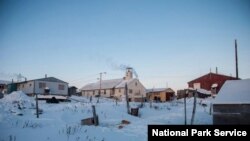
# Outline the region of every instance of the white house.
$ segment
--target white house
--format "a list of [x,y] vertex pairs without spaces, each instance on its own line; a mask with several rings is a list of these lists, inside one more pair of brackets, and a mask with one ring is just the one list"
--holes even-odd
[[67,94],[68,96],[68,83],[54,77],[49,77],[45,76],[45,78],[30,80],[16,83],[17,87],[17,90],[20,90],[29,95],[40,94],[60,95],[66,96]]
[[86,97],[93,96],[98,96],[100,92],[100,96],[103,97],[118,98],[120,101],[125,95],[125,85],[127,84],[129,100],[132,101],[138,101],[145,100],[146,94],[146,90],[144,86],[142,84],[137,78],[133,78],[132,68],[127,68],[126,72],[126,76],[124,78],[120,79],[102,80],[101,82],[99,81],[95,83],[91,83],[84,86],[80,89],[82,93],[82,96],[88,96]]

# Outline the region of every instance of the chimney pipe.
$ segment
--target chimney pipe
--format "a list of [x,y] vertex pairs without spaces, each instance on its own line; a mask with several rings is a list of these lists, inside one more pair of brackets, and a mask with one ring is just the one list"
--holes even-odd
[[216,66],[216,74],[218,74],[218,68]]
[[238,79],[239,78],[238,75],[238,59],[237,46],[237,40],[235,38],[235,56],[236,70],[236,78]]

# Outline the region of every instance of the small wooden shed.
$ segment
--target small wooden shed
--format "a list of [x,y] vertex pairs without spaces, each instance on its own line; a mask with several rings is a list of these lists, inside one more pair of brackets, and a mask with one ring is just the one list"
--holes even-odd
[[220,124],[250,124],[250,79],[247,79],[243,80],[229,80],[225,82],[220,91],[216,97],[214,102],[213,105],[213,124],[217,125]]
[[152,101],[151,100],[162,102],[170,101],[175,95],[174,89],[173,91],[171,88],[155,88],[153,89],[149,89],[147,90],[147,94],[148,100]]

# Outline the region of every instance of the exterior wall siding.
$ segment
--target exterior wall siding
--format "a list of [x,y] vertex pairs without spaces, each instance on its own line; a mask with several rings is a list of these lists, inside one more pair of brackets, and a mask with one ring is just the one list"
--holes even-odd
[[[146,90],[142,84],[137,80],[136,80],[132,81],[132,82],[128,84],[128,89],[129,99],[130,97],[132,101],[135,101],[135,99],[139,99],[143,97],[144,98],[146,98]],[[132,93],[129,93],[129,89],[133,90],[132,91]]]
[[[134,80],[128,84],[128,94],[129,98],[133,101],[136,99],[140,98],[141,99],[143,95],[143,98],[147,97],[146,96],[146,91],[144,87],[138,80]],[[114,97],[120,99],[118,100],[122,100],[122,97],[124,97],[125,88],[121,87],[123,88],[113,88],[105,89],[106,90],[106,94],[104,94],[104,89],[102,89],[101,92],[101,96],[104,97]],[[86,97],[98,95],[99,91],[100,90],[83,90],[82,92],[82,96],[86,96]],[[132,92],[131,94],[129,90],[132,90]]]
[[[41,81],[35,81],[35,93],[42,94],[44,94],[44,88],[39,88],[39,83],[45,83],[46,85],[46,87],[50,88],[50,94],[55,95],[68,95],[68,84],[64,83],[53,82]],[[59,84],[62,85],[64,85],[64,89],[63,90],[59,90],[58,86]]]
[[27,81],[27,83],[23,83],[17,84],[17,90],[22,91],[27,94],[33,94],[34,92],[34,81]]
[[235,124],[239,125],[240,124],[245,124],[249,125],[250,123],[250,104],[214,104],[213,107],[213,124],[215,125],[228,124],[230,125]]
[[200,83],[200,88],[210,91],[211,90],[211,86],[216,83],[218,84],[218,88],[217,86],[216,91],[217,94],[227,79],[228,80],[236,80],[236,78],[228,76],[221,75],[217,74],[210,73],[208,74],[203,76],[199,78],[192,81],[188,82],[188,86],[191,88],[194,88],[194,84],[196,83]]
[[148,93],[149,97],[149,100],[153,101],[153,100],[157,99],[156,98],[162,102],[170,101],[173,96],[174,96],[174,92],[170,92],[162,91],[160,92],[152,92]]

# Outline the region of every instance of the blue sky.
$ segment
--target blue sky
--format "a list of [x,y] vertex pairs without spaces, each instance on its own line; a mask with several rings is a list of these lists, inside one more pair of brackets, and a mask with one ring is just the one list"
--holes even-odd
[[209,72],[210,68],[214,71],[217,65],[219,73],[235,76],[234,47],[234,39],[237,38],[239,50],[239,76],[242,78],[250,78],[250,2],[247,0],[80,0],[40,0],[0,0],[0,47],[1,53],[0,58],[1,62],[0,73],[0,78],[10,80],[14,77],[10,74],[20,73],[29,79],[43,78],[45,73],[49,76],[54,76],[80,88],[87,83],[97,81],[99,72],[107,72],[103,79],[122,78],[125,72],[114,68],[111,64],[122,65],[128,65],[135,68],[141,81],[147,88],[168,86],[177,89],[183,88],[187,87],[187,82],[193,79]]

